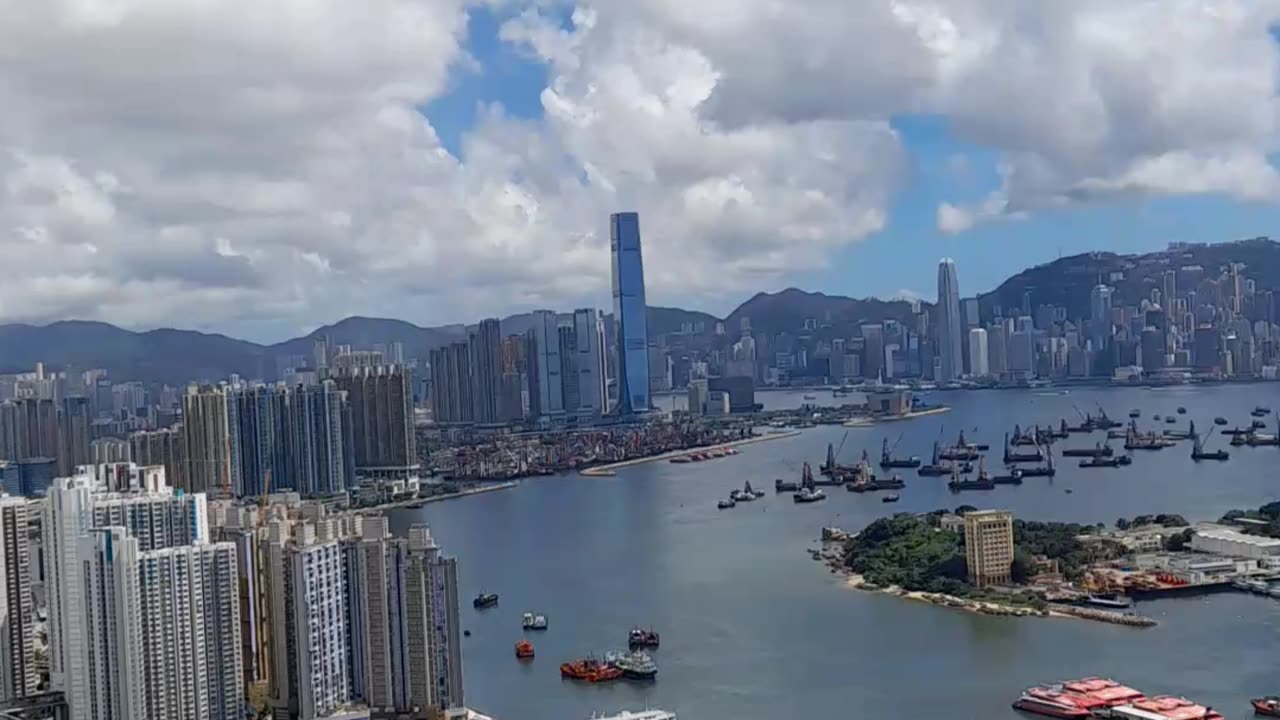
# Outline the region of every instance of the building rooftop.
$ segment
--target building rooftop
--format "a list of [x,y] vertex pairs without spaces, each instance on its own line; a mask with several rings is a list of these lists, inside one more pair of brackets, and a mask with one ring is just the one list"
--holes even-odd
[[1280,548],[1280,539],[1251,535],[1226,527],[1218,525],[1200,525],[1195,528],[1195,533],[1206,538],[1252,545],[1261,548]]

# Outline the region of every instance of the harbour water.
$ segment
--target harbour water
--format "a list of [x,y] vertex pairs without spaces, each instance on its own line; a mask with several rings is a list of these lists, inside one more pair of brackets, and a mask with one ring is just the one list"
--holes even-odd
[[[799,505],[771,492],[774,477],[798,477],[802,462],[821,463],[828,441],[840,445],[845,428],[819,427],[793,437],[743,447],[741,455],[697,464],[651,463],[629,467],[608,478],[565,476],[527,480],[519,488],[389,514],[397,527],[425,520],[447,552],[458,557],[463,610],[465,681],[468,704],[509,720],[578,720],[594,712],[651,706],[676,711],[683,720],[771,719],[784,717],[951,718],[1015,718],[1008,704],[1029,684],[1085,675],[1109,675],[1152,693],[1177,693],[1216,707],[1229,718],[1249,718],[1248,697],[1280,691],[1274,649],[1280,645],[1280,600],[1234,593],[1143,602],[1137,610],[1160,621],[1156,628],[1136,629],[1077,620],[992,618],[849,589],[806,553],[827,524],[854,530],[889,512],[921,511],[964,504],[1011,509],[1020,518],[1105,523],[1139,514],[1173,512],[1195,520],[1216,518],[1230,508],[1250,508],[1280,498],[1280,448],[1232,448],[1228,463],[1192,463],[1189,444],[1136,456],[1131,467],[1084,471],[1063,460],[1056,479],[1030,478],[1021,486],[952,495],[941,478],[920,478],[905,470],[906,485],[896,506],[837,489],[823,504]],[[1076,410],[1096,412],[1099,402],[1112,417],[1127,422],[1130,408],[1141,408],[1145,428],[1184,428],[1187,420],[1215,433],[1210,449],[1229,446],[1212,421],[1219,414],[1244,427],[1255,404],[1280,408],[1280,385],[1161,389],[1080,389],[1067,394],[1008,391],[937,393],[930,398],[954,407],[950,414],[848,431],[840,460],[851,463],[864,448],[876,460],[882,437],[900,441],[896,453],[927,456],[934,439],[952,440],[962,427],[971,441],[990,443],[997,459],[1003,433],[1015,423],[1079,422]],[[622,647],[633,625],[651,626],[662,634],[657,682],[587,686],[560,679],[559,662]],[[517,663],[512,654],[525,610],[547,614],[551,629],[531,636],[538,654],[532,663]],[[765,499],[720,512],[715,501],[747,480],[770,493]],[[481,589],[502,594],[499,608],[475,612],[469,601]],[[1179,405],[1189,409],[1176,426],[1151,422],[1152,414],[1171,415]],[[1073,435],[1062,447],[1086,446],[1104,435]]]

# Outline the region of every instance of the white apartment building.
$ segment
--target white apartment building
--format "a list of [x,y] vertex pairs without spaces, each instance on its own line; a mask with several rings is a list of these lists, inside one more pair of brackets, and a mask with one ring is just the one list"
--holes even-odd
[[39,677],[35,667],[34,646],[34,611],[31,592],[32,569],[28,547],[27,526],[28,500],[18,497],[0,496],[0,700],[24,697],[37,691]]

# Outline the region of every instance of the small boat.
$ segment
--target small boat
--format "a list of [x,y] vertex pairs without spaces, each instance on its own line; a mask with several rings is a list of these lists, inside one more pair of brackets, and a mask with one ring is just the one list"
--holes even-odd
[[727,499],[721,499],[717,504],[718,509],[730,509],[736,507],[736,502],[732,497]]
[[1074,491],[1070,488],[1065,488],[1064,492],[1067,494],[1072,494],[1073,492]]
[[798,488],[798,484],[794,482],[785,481],[782,479],[775,479],[775,492],[781,493],[782,492],[795,492]]
[[640,680],[651,680],[655,678],[658,670],[657,666],[649,654],[639,651],[632,651],[630,652],[611,652],[606,654],[605,662],[621,670],[625,678]]
[[594,683],[615,680],[623,676],[623,670],[594,658],[588,658],[575,661],[563,663],[560,668],[562,676],[571,679],[582,680]]
[[527,640],[521,640],[515,644],[514,651],[517,659],[533,659],[535,652],[533,644]]
[[890,493],[890,494],[883,496],[881,500],[884,503],[894,503],[900,501],[900,495],[896,493]]
[[1250,414],[1256,417],[1260,417],[1268,415],[1271,411],[1270,408],[1263,406],[1256,406]]
[[1140,410],[1134,409],[1129,412],[1129,417],[1135,419],[1140,418],[1141,414]]
[[1162,416],[1158,414],[1154,415],[1153,416],[1153,420],[1157,422],[1161,421],[1162,420]]
[[473,601],[473,607],[479,609],[492,607],[498,605],[499,596],[495,593],[488,593],[480,592]]
[[536,614],[529,612],[525,612],[522,617],[522,627],[526,630],[546,630],[548,626],[547,618],[541,614]]
[[1218,416],[1214,418],[1214,423],[1217,425],[1224,426],[1228,424],[1228,419],[1222,416]]
[[729,500],[738,503],[755,501],[756,497],[755,494],[741,490],[736,489],[730,492]]
[[1168,416],[1170,417],[1166,417],[1165,422],[1168,424],[1173,424],[1177,422],[1176,418],[1172,416]]
[[681,455],[670,458],[669,462],[677,464],[683,464],[692,462],[691,458],[687,455]]
[[1251,424],[1252,429],[1266,429],[1266,422],[1262,420],[1254,420]]
[[803,487],[792,496],[795,503],[812,503],[827,499],[825,493],[820,489],[812,489]]
[[472,632],[468,629],[463,632],[464,637],[470,637]]
[[1263,697],[1251,699],[1251,704],[1254,710],[1255,714],[1268,717],[1280,717],[1280,697],[1274,696]]
[[804,394],[801,399],[808,400],[815,400],[817,399],[816,395],[810,394]]
[[634,627],[629,633],[628,640],[628,645],[633,648],[640,647],[644,647],[655,648],[659,647],[660,641],[659,634],[651,629],[647,630],[638,627]]
[[1187,411],[1185,407],[1179,406],[1176,410],[1177,414],[1184,415],[1188,412]]

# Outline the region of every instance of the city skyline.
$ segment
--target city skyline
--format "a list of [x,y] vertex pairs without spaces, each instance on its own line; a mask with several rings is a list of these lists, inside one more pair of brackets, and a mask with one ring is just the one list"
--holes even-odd
[[[426,324],[539,307],[585,307],[609,290],[607,213],[626,206],[646,216],[651,300],[656,304],[704,307],[719,315],[744,292],[799,285],[825,291],[888,297],[903,289],[926,293],[935,259],[954,256],[978,288],[1015,268],[1100,245],[1130,251],[1155,249],[1169,239],[1195,241],[1255,234],[1275,225],[1280,182],[1268,152],[1275,131],[1277,44],[1268,29],[1276,18],[1265,3],[1229,3],[1234,12],[1216,15],[1216,4],[1069,3],[1022,10],[991,2],[947,4],[912,13],[882,1],[851,11],[831,5],[787,7],[775,17],[754,4],[736,7],[730,24],[698,5],[675,8],[663,3],[543,3],[391,2],[361,11],[327,0],[307,10],[278,7],[269,21],[314,41],[299,43],[256,30],[255,15],[228,10],[238,21],[210,24],[203,8],[146,0],[107,16],[70,1],[15,16],[0,40],[24,52],[0,71],[3,104],[16,114],[0,127],[0,217],[6,252],[44,247],[60,261],[29,268],[0,290],[0,319],[107,318],[135,328],[183,323],[253,338],[281,337],[343,314],[386,316],[412,309],[412,320]],[[272,73],[264,82],[297,103],[258,103],[231,48],[253,52]],[[875,78],[844,73],[862,45],[874,48]],[[97,53],[124,42],[140,49],[124,66]],[[1078,124],[1036,110],[1052,103],[1082,109]],[[1158,44],[1136,41],[1156,23],[1180,29]],[[86,88],[106,88],[101,104],[77,113]],[[1047,47],[1037,27],[1071,28]],[[1096,72],[1116,73],[1115,85],[1077,81]],[[210,64],[164,52],[175,43]],[[210,97],[220,112],[187,112]],[[97,42],[85,46],[77,29],[88,27]],[[772,38],[768,54],[752,51],[765,35]]]

